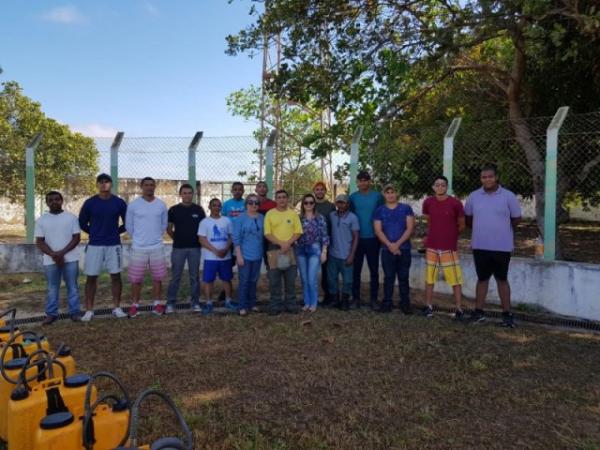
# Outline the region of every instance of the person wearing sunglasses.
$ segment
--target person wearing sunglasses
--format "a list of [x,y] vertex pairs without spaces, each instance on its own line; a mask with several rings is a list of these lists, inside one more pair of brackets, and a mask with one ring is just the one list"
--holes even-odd
[[307,194],[302,198],[300,219],[304,233],[297,242],[295,249],[296,258],[299,269],[303,289],[304,311],[315,312],[317,308],[318,294],[318,273],[320,265],[327,261],[327,248],[329,244],[329,237],[327,231],[327,223],[324,216],[316,212],[316,200],[314,194]]
[[259,277],[263,254],[264,216],[259,213],[260,200],[256,194],[249,194],[245,201],[246,212],[240,214],[233,223],[233,243],[235,247],[235,253],[239,276],[238,295],[239,315],[245,316],[251,311],[257,312],[256,301],[256,288]]

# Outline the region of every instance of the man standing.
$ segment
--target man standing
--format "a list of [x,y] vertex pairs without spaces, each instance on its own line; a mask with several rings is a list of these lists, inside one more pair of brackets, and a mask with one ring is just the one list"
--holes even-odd
[[[79,224],[81,229],[89,235],[89,242],[85,249],[84,272],[87,276],[85,288],[85,301],[86,311],[81,320],[88,323],[94,316],[94,303],[97,286],[97,279],[103,269],[107,270],[111,278],[111,287],[113,306],[112,315],[117,318],[123,318],[128,316],[120,307],[122,288],[121,272],[122,268],[122,249],[120,236],[125,230],[125,221],[127,206],[125,201],[111,193],[112,179],[108,174],[102,173],[97,178],[96,182],[98,193],[85,201],[79,213]],[[119,219],[123,222],[119,226]]]
[[233,221],[241,214],[246,211],[245,202],[243,198],[244,191],[244,187],[243,183],[239,182],[234,182],[231,188],[232,198],[224,202],[223,204],[221,213],[223,217],[226,217]]
[[47,284],[47,289],[44,325],[50,325],[58,318],[59,310],[59,289],[63,278],[67,289],[67,300],[70,317],[74,321],[80,321],[80,301],[77,282],[79,269],[79,250],[77,246],[80,241],[80,228],[76,216],[62,209],[63,200],[62,193],[55,191],[51,191],[46,194],[46,203],[50,211],[44,214],[36,221],[35,228],[36,245],[43,253],[43,263]]
[[221,215],[221,201],[214,197],[209,203],[210,216],[201,221],[197,232],[202,246],[202,255],[204,260],[203,273],[203,278],[206,300],[206,304],[203,314],[209,314],[213,311],[212,296],[214,282],[218,274],[219,278],[223,284],[225,296],[225,306],[231,309],[235,309],[232,305],[231,295],[232,291],[231,286],[231,281],[233,277],[232,268],[231,256],[232,238],[232,223],[230,219]]
[[357,176],[357,183],[358,191],[351,194],[350,199],[350,210],[356,214],[359,220],[360,228],[360,236],[353,268],[353,299],[358,309],[361,305],[360,291],[361,289],[361,276],[364,258],[366,257],[370,275],[370,304],[372,309],[376,310],[379,288],[379,273],[378,275],[379,264],[380,244],[375,234],[373,226],[373,215],[376,209],[384,203],[383,197],[380,193],[371,190],[372,183],[370,174],[366,171],[360,171]]
[[[316,202],[315,208],[316,212],[324,217],[327,223],[327,227],[328,235],[331,236],[331,227],[330,214],[336,210],[336,206],[325,198],[327,191],[325,183],[319,180],[313,187],[313,192]],[[330,304],[332,300],[330,293],[327,278],[328,272],[327,268],[328,266],[327,261],[321,265],[321,285],[324,295],[321,305],[326,306]]]
[[142,284],[146,268],[149,267],[152,278],[152,293],[154,300],[154,314],[163,315],[165,308],[160,302],[162,291],[162,282],[167,272],[163,240],[163,235],[167,228],[167,209],[165,203],[154,195],[156,183],[152,177],[144,177],[141,182],[142,196],[129,204],[126,215],[126,229],[132,240],[128,273],[128,278],[132,285],[132,303],[128,315],[132,318],[137,316],[141,294]]
[[392,312],[392,297],[396,276],[398,280],[400,297],[400,309],[405,314],[411,314],[409,278],[409,273],[411,262],[411,247],[410,238],[414,229],[415,220],[412,208],[406,204],[399,203],[397,191],[393,185],[389,184],[384,187],[383,192],[385,199],[385,204],[377,209],[374,214],[374,229],[376,234],[383,246],[381,256],[384,275],[384,297],[380,312]]
[[495,165],[485,165],[481,170],[480,174],[481,188],[471,193],[467,199],[465,207],[466,225],[472,228],[472,248],[474,261],[478,279],[476,290],[476,308],[472,316],[473,322],[481,322],[485,320],[485,315],[483,309],[488,289],[489,279],[493,275],[496,281],[502,308],[502,327],[514,328],[513,316],[511,312],[510,286],[507,278],[511,254],[514,248],[514,229],[521,220],[521,209],[515,194],[501,186],[498,181],[497,171]]
[[[340,308],[344,310],[349,310],[349,300],[352,290],[352,267],[359,239],[359,222],[357,216],[353,213],[349,211],[349,200],[347,195],[337,195],[336,202],[337,211],[331,212],[329,217],[331,225],[331,235],[329,256],[327,268],[328,272],[329,292]],[[342,289],[341,300],[339,296],[338,278],[341,273],[342,279]]]
[[[271,297],[269,315],[275,315],[285,310],[291,313],[297,313],[298,309],[296,305],[295,284],[297,267],[294,260],[292,245],[299,239],[303,232],[299,216],[292,210],[288,209],[288,193],[284,190],[277,190],[275,197],[277,207],[269,211],[265,216],[264,229],[265,236],[269,243],[269,251],[278,249],[281,256],[277,259],[282,263],[278,266],[269,267],[268,275]],[[282,281],[285,288],[285,300],[282,294]]]
[[276,202],[272,200],[267,197],[268,191],[268,187],[267,183],[263,181],[259,181],[255,187],[255,191],[259,198],[260,203],[258,213],[265,215],[268,211],[277,207]]
[[200,293],[199,278],[199,269],[201,254],[201,248],[197,233],[200,223],[206,216],[203,208],[192,201],[194,193],[193,187],[189,184],[183,184],[179,190],[181,201],[178,205],[172,206],[168,211],[168,222],[167,233],[173,240],[171,259],[172,278],[168,288],[166,314],[170,314],[175,311],[176,299],[182,274],[186,260],[188,266],[191,302],[193,312],[200,312],[199,297]]
[[443,176],[439,176],[434,179],[433,190],[435,195],[428,198],[423,203],[422,212],[428,224],[427,235],[425,240],[426,254],[426,305],[422,313],[427,317],[433,317],[432,299],[434,287],[440,268],[443,270],[445,280],[453,289],[456,307],[455,318],[462,321],[464,316],[461,306],[463,278],[457,250],[458,237],[465,227],[464,209],[462,203],[455,198],[447,194],[448,186],[448,179]]

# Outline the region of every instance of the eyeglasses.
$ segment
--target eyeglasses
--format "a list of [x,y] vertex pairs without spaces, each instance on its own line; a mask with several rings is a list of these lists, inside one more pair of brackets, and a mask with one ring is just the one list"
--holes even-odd
[[303,204],[306,205],[313,205],[316,203],[313,201],[304,201]]
[[256,205],[256,206],[260,204],[260,202],[258,201],[253,200],[249,200],[248,202],[247,200],[247,205]]

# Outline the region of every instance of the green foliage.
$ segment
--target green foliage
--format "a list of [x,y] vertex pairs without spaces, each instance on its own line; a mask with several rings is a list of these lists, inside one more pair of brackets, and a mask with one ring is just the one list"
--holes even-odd
[[23,95],[22,90],[16,82],[5,82],[0,93],[0,165],[3,181],[0,185],[0,194],[16,202],[25,192],[25,147],[36,133],[43,132],[43,138],[35,153],[36,177],[36,191],[40,195],[51,189],[57,189],[82,195],[88,193],[93,189],[94,177],[98,169],[97,164],[98,153],[93,140],[78,133],[72,133],[67,126],[45,116],[40,104]]

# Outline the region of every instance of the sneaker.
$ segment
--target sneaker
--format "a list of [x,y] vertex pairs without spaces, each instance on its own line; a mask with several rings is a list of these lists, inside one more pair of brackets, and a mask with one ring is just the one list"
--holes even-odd
[[94,316],[94,312],[91,310],[87,310],[83,316],[81,317],[81,321],[83,322],[87,322],[91,321]]
[[240,309],[239,311],[239,315],[242,316],[246,316],[248,315],[248,311],[245,309]]
[[57,317],[51,316],[46,316],[42,323],[43,326],[47,326],[50,325],[57,320]]
[[240,308],[238,308],[238,304],[232,301],[234,300],[231,299],[226,299],[225,302],[225,308],[235,311],[236,311]]
[[171,314],[175,313],[175,307],[172,305],[168,304],[166,307],[165,312],[165,314]]
[[213,311],[213,306],[212,301],[211,303],[207,303],[202,310],[202,314],[204,315],[208,315],[212,313]]
[[251,311],[255,313],[259,313],[260,312],[260,308],[256,306],[255,306],[251,308]]
[[502,322],[500,326],[506,328],[515,328],[514,320],[513,317],[512,313],[508,312],[503,312],[502,315]]
[[113,309],[112,312],[113,317],[118,318],[123,318],[127,317],[127,314],[123,311],[121,307],[117,307]]
[[138,304],[134,303],[130,306],[128,313],[128,317],[130,318],[134,318],[137,317],[139,313],[138,308]]
[[71,320],[74,322],[80,322],[82,320],[81,315],[80,313],[74,313],[70,315]]
[[401,311],[404,315],[412,315],[413,313],[412,309],[410,305],[402,305],[402,303],[399,307]]
[[431,306],[429,305],[427,306],[426,306],[421,310],[421,314],[425,317],[428,318],[432,318],[433,316],[433,310]]
[[390,304],[382,304],[377,310],[378,313],[391,313],[392,311],[392,305]]
[[454,314],[454,320],[461,322],[464,321],[464,312],[461,310],[456,310]]
[[476,309],[471,313],[470,320],[473,323],[481,323],[485,321],[486,320],[484,311],[480,309]]
[[160,316],[164,314],[166,309],[166,306],[157,301],[155,301],[153,311],[152,311],[154,315]]
[[196,313],[198,313],[202,312],[202,309],[200,305],[198,304],[194,304],[192,307],[192,311]]

